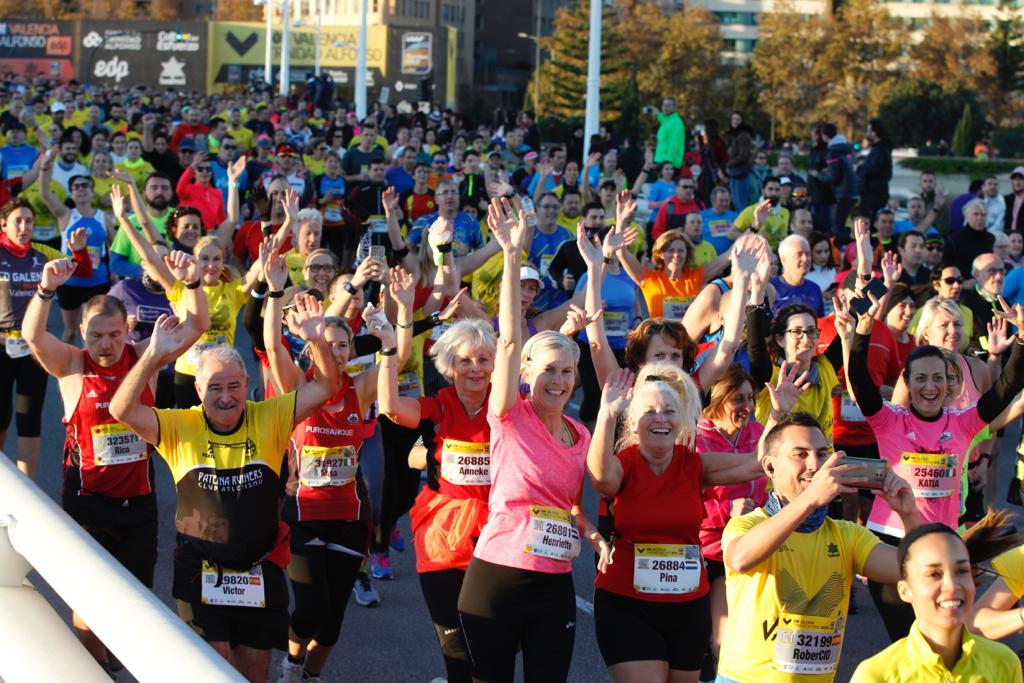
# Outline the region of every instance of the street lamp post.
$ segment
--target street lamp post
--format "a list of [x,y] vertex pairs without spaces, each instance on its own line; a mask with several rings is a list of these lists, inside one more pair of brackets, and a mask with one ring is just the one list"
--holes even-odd
[[290,47],[290,31],[288,18],[289,16],[289,0],[282,0],[282,42],[281,49],[279,94],[286,97],[289,93],[290,87],[290,57],[289,53]]
[[367,92],[366,77],[367,45],[367,24],[368,0],[361,0],[361,20],[358,38],[355,83],[355,102],[357,119],[361,123],[367,114]]
[[533,35],[523,32],[517,33],[517,37],[531,41],[535,44],[533,87],[533,95],[534,115],[539,116],[540,86],[541,38],[541,0],[536,0],[534,5],[535,19],[535,32]]
[[584,142],[583,159],[588,159],[591,138],[598,133],[600,113],[600,70],[601,36],[602,4],[601,0],[590,0],[590,15],[589,42],[586,99]]
[[272,86],[273,80],[272,48],[273,26],[273,5],[272,0],[261,0],[265,7],[266,18],[264,67],[265,65],[264,79],[267,84]]

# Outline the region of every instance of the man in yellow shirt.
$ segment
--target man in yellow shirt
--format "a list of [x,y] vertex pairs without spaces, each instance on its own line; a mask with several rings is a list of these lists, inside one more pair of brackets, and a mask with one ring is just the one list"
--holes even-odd
[[[719,662],[719,681],[727,683],[798,682],[830,683],[835,678],[847,621],[851,583],[856,573],[883,583],[896,583],[899,577],[896,549],[883,543],[868,530],[853,523],[827,518],[827,504],[840,494],[857,491],[842,480],[852,483],[863,471],[863,466],[842,464],[843,453],[831,454],[823,431],[811,415],[773,410],[759,459],[770,479],[774,489],[764,507],[730,521],[723,534],[722,543],[726,577],[728,615]],[[919,517],[910,486],[890,470],[879,493],[900,517],[908,530],[919,525]]]
[[325,338],[321,305],[300,300],[291,323],[307,344],[317,371],[313,379],[294,392],[260,402],[247,401],[248,379],[242,358],[234,348],[223,344],[204,351],[199,359],[195,380],[202,404],[186,410],[163,410],[141,405],[141,394],[158,370],[184,350],[188,340],[176,318],[160,318],[145,351],[120,386],[109,407],[113,417],[156,448],[169,465],[177,490],[176,530],[178,535],[172,588],[181,617],[249,680],[266,680],[271,648],[285,648],[288,636],[288,591],[283,569],[287,566],[288,533],[279,518],[282,461],[292,430],[324,404],[341,386],[338,364]]
[[243,154],[253,147],[254,135],[253,131],[243,125],[241,111],[238,107],[234,107],[229,111],[227,133],[236,141],[239,147],[239,152]]

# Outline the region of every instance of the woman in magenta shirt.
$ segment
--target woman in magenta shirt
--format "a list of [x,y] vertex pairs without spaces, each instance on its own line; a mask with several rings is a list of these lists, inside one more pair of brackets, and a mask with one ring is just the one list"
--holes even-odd
[[[579,352],[575,342],[557,332],[545,331],[522,343],[519,272],[522,250],[530,230],[523,217],[517,223],[507,199],[491,201],[487,224],[505,252],[500,299],[499,334],[487,417],[491,430],[491,487],[488,516],[467,571],[459,600],[459,610],[476,680],[509,681],[514,678],[517,649],[522,648],[525,680],[566,680],[570,666],[575,634],[576,609],[571,562],[579,554],[581,537],[589,539],[607,560],[608,547],[583,514],[580,505],[589,434],[584,426],[563,414],[573,389]],[[520,376],[529,389],[525,397],[519,394]]]

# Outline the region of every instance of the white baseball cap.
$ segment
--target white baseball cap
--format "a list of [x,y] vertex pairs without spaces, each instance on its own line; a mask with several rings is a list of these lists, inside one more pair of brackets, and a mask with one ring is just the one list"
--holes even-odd
[[540,289],[544,289],[544,283],[538,270],[531,266],[525,265],[520,268],[520,281],[533,280],[538,282]]
[[1024,176],[1024,165],[1014,168],[1010,175],[1011,179],[1012,178],[1017,175]]

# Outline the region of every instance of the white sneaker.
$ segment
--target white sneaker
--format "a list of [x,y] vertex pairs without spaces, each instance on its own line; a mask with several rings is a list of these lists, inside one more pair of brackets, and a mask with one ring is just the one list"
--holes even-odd
[[303,665],[290,662],[286,654],[282,662],[281,671],[278,683],[303,683]]

